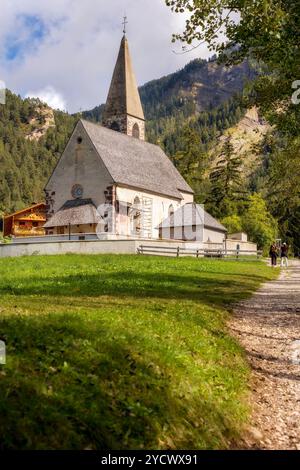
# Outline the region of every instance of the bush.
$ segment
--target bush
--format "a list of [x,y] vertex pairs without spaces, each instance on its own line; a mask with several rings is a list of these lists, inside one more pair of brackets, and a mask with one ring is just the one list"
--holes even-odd
[[241,232],[243,231],[242,218],[238,215],[235,214],[230,216],[225,217],[222,221],[222,223],[227,229],[229,234],[231,234]]
[[278,227],[277,222],[269,212],[265,201],[260,194],[256,193],[249,198],[250,203],[248,208],[242,216],[242,225],[243,229],[248,235],[250,239],[258,245],[258,248],[267,252],[269,247],[276,238],[278,233]]
[[3,235],[0,231],[0,245],[1,243],[4,244],[2,243],[6,244],[11,243],[11,238],[9,237],[3,237]]

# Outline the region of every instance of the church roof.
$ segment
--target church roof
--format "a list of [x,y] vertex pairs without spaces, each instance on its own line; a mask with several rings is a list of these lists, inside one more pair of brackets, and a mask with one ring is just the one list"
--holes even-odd
[[61,208],[44,226],[44,228],[49,228],[72,225],[98,224],[102,220],[94,204],[91,199],[74,199],[66,202]]
[[204,210],[203,206],[194,203],[190,203],[181,207],[175,211],[173,215],[164,220],[159,226],[159,228],[181,227],[198,226],[205,226],[203,227],[223,232],[227,232],[227,229],[219,222],[207,212]]
[[106,128],[100,125],[83,120],[81,122],[90,138],[94,146],[112,178],[114,183],[152,192],[179,199],[183,199],[181,192],[192,193],[194,192],[186,182],[160,147]]
[[127,39],[125,35],[122,39],[119,53],[116,65],[114,71],[104,113],[104,119],[114,116],[128,114],[138,118],[144,120],[144,114],[137,85],[132,63]]

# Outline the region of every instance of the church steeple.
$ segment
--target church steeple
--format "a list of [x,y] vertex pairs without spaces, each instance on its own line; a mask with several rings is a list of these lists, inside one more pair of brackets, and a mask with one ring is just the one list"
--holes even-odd
[[131,59],[128,43],[125,32],[124,32],[116,65],[114,71],[106,104],[103,119],[103,125],[112,129],[140,139],[145,141],[145,119]]

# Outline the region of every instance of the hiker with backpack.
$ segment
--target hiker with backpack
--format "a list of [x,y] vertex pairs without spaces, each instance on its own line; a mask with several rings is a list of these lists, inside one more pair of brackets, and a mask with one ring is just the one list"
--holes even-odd
[[276,243],[275,242],[271,245],[269,253],[270,255],[272,268],[273,267],[275,268],[277,265],[278,251]]
[[282,267],[286,266],[284,267],[288,268],[288,252],[289,248],[287,244],[285,243],[283,243],[281,247],[281,251],[280,256],[281,254],[281,267]]

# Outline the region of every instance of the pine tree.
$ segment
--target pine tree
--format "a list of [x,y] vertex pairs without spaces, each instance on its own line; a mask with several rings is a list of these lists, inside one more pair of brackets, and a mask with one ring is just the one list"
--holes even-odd
[[235,154],[234,148],[230,138],[228,138],[223,145],[217,164],[210,174],[210,181],[211,187],[209,196],[207,201],[212,212],[218,217],[225,217],[237,211],[237,203],[245,200],[246,193],[242,188],[241,169],[242,163],[242,159]]
[[181,146],[183,150],[177,151],[172,159],[173,162],[179,171],[189,184],[195,187],[202,180],[207,160],[207,156],[203,151],[199,134],[196,130],[189,126],[186,126],[181,133]]

